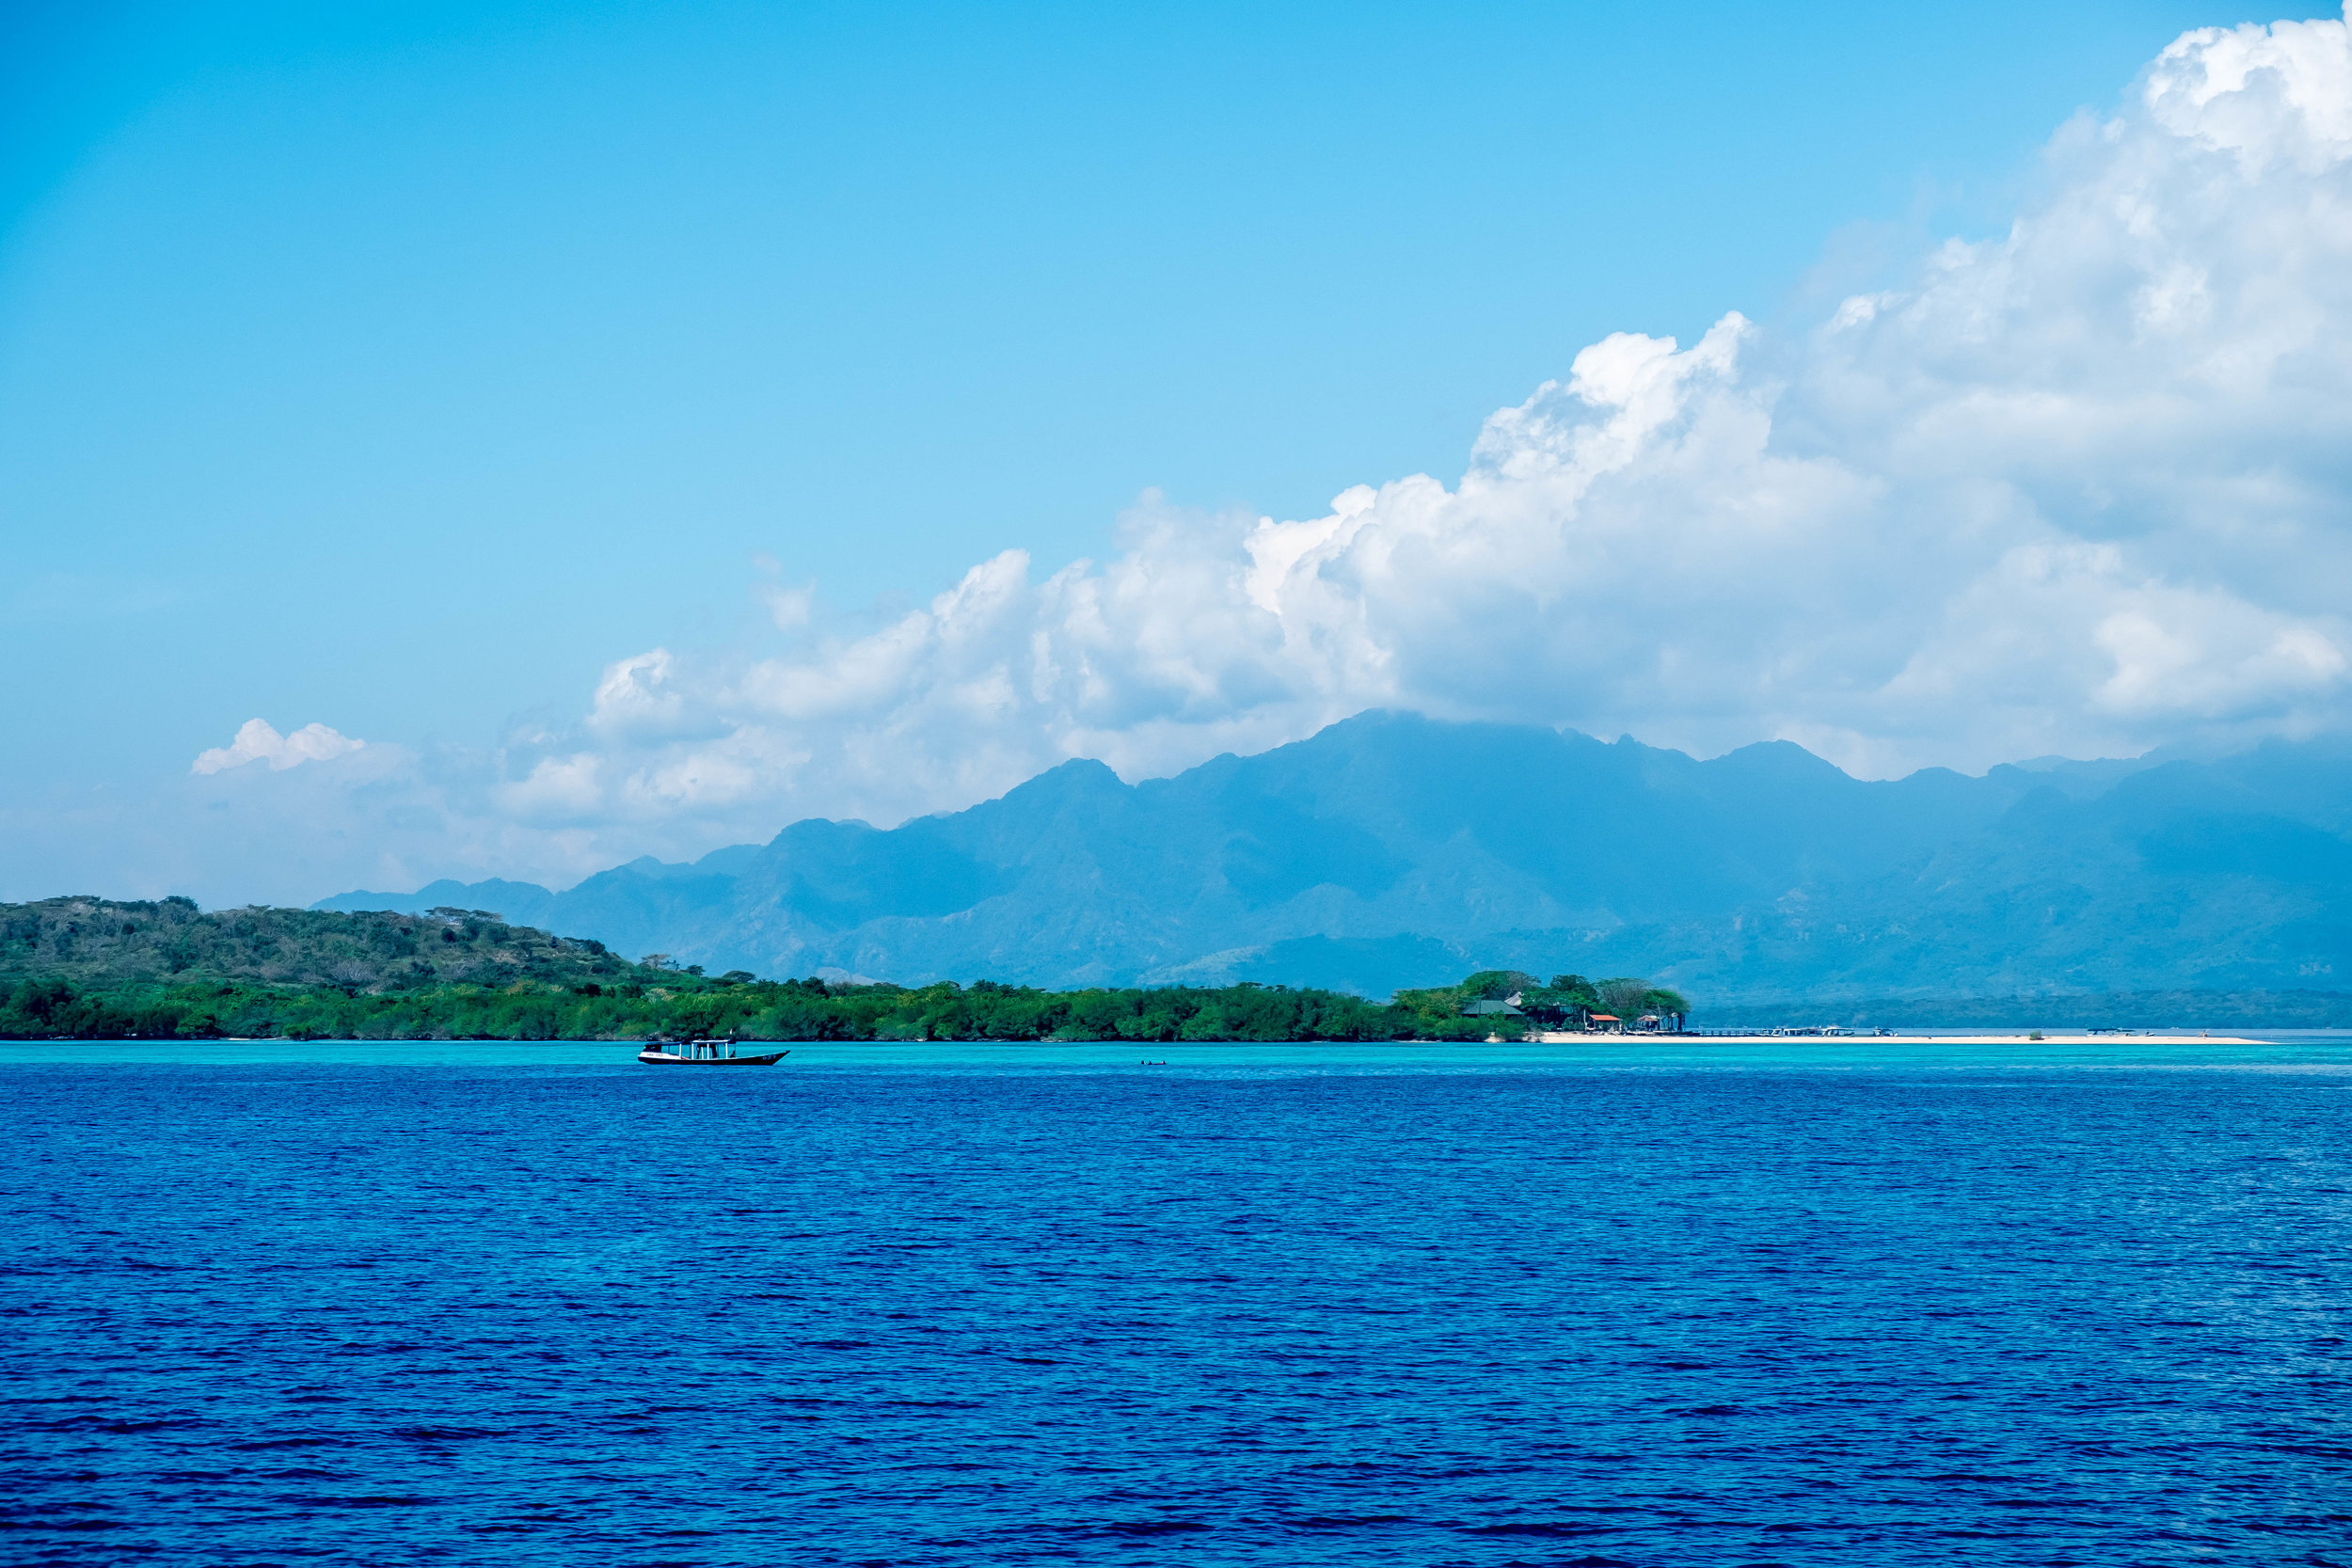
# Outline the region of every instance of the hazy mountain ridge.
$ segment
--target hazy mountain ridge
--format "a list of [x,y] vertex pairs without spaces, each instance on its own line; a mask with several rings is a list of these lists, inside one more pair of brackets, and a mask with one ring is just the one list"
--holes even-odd
[[814,819],[681,867],[640,861],[556,894],[529,884],[437,882],[409,896],[354,892],[318,909],[491,908],[516,921],[592,934],[628,954],[657,950],[710,967],[784,975],[832,966],[913,983],[942,975],[1047,984],[1267,979],[1385,990],[1489,966],[1654,974],[1701,997],[2001,995],[2055,991],[2330,989],[2352,962],[2352,755],[2342,741],[2275,743],[2223,762],[2050,763],[1995,768],[1981,779],[1933,768],[1893,782],[1860,782],[1786,741],[1752,746],[1706,762],[1626,740],[1375,712],[1255,757],[1222,756],[1173,778],[1127,785],[1098,762],[1069,762],[988,803],[888,829]]

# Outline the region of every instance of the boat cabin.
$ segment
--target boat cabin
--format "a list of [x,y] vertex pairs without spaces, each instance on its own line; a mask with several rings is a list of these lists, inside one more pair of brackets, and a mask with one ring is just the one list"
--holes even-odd
[[736,1056],[736,1043],[732,1037],[719,1038],[699,1037],[691,1040],[655,1039],[646,1041],[645,1052],[682,1061],[708,1061],[731,1059]]
[[649,1065],[771,1066],[789,1053],[784,1050],[739,1053],[734,1038],[699,1037],[684,1041],[662,1037],[648,1039],[637,1055],[637,1061]]

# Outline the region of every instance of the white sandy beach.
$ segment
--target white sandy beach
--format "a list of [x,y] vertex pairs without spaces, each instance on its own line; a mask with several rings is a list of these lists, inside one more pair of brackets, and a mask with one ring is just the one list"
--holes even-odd
[[2029,1041],[2040,1044],[2111,1045],[2127,1040],[2203,1041],[2242,1045],[2270,1043],[2263,1037],[2187,1031],[2074,1032],[2016,1030],[1969,1033],[1897,1033],[1890,1036],[1858,1030],[1836,1035],[1773,1035],[1765,1033],[1719,1035],[1603,1034],[1567,1031],[1542,1032],[1527,1037],[1530,1043],[1560,1044],[1672,1040],[1686,1044],[1789,1042],[1803,1041],[1828,1046],[1842,1042],[1878,1046],[1908,1044],[1937,1045],[1985,1045]]

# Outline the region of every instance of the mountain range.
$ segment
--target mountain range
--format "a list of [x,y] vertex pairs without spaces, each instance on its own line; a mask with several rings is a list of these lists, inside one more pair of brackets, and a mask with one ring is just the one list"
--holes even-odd
[[420,911],[450,904],[710,968],[772,974],[847,972],[911,984],[945,976],[1047,985],[1270,982],[1334,986],[1377,995],[1485,968],[1649,976],[1708,1002],[2322,989],[2352,971],[2352,746],[2338,738],[2273,743],[2228,759],[2020,763],[1976,777],[1931,768],[1894,781],[1859,781],[1790,742],[1758,743],[1707,761],[1623,739],[1374,711],[1254,757],[1222,756],[1175,776],[1128,784],[1100,762],[1071,761],[984,804],[889,828],[815,818],[684,864],[641,859],[556,893],[532,883],[437,881],[410,895],[349,892],[313,908]]

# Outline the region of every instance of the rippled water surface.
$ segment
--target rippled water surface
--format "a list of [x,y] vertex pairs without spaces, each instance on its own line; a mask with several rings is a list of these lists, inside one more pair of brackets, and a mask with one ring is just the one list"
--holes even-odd
[[611,1047],[12,1048],[0,1062],[8,1236],[0,1251],[0,1560],[16,1562],[1722,1564],[2352,1562],[2352,1074],[2339,1043],[2285,1049],[2119,1048],[2111,1059],[1636,1053],[1438,1058],[1408,1052],[1197,1052],[1145,1069],[1132,1047],[1064,1052],[802,1051],[773,1070],[638,1069]]

